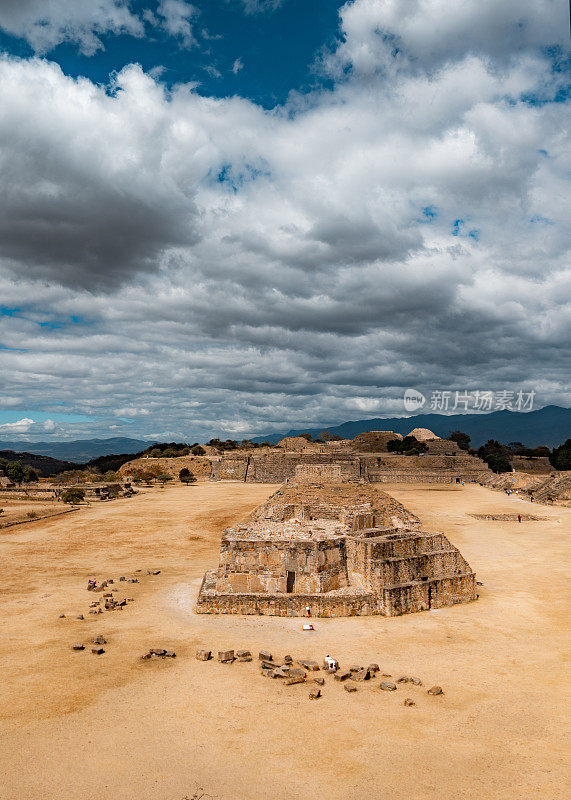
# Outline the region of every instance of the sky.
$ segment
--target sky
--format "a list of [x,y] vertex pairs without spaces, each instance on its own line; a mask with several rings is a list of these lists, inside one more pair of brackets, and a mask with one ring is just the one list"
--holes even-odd
[[566,0],[358,0],[342,4],[327,0],[0,0],[0,440],[21,441],[119,436],[159,440],[203,441],[222,434],[240,439],[263,432],[336,424],[351,419],[404,415],[403,395],[413,388],[428,398],[439,392],[534,392],[535,405],[571,405],[570,100],[569,6]]

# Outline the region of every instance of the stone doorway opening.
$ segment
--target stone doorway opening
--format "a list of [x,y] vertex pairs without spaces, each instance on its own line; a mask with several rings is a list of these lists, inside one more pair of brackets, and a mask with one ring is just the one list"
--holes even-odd
[[296,573],[293,571],[288,571],[287,576],[286,593],[293,593],[295,584],[295,577]]

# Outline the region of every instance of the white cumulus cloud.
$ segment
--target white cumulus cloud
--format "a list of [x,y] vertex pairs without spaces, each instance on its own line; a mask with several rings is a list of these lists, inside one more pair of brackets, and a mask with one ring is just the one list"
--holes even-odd
[[100,432],[128,417],[130,436],[159,431],[194,440],[231,430],[244,433],[402,411],[403,390],[412,385],[427,396],[435,389],[536,389],[539,402],[571,402],[569,352],[571,317],[569,104],[561,90],[564,78],[557,55],[562,47],[560,6],[551,2],[464,1],[452,15],[443,2],[356,0],[341,7],[339,42],[319,62],[333,80],[329,88],[290,96],[287,103],[269,111],[241,96],[218,99],[199,95],[192,84],[166,90],[159,77],[131,64],[108,87],[69,77],[48,60],[0,60],[0,295],[5,306],[22,310],[0,318],[0,359],[4,397],[26,397],[26,408],[60,409],[87,417],[83,433]]

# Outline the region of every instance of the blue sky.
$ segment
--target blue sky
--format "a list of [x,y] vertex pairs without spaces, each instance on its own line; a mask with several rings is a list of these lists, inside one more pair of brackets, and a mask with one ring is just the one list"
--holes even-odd
[[3,0],[0,10],[0,440],[118,436],[196,441],[227,433],[239,438],[265,431],[339,423],[348,419],[403,414],[403,391],[536,391],[536,404],[570,404],[571,265],[570,258],[569,9],[564,0],[468,0],[451,8],[448,0],[351,0],[344,4],[318,0],[137,0]]
[[[93,54],[87,55],[79,49],[76,42],[65,42],[49,50],[49,58],[55,60],[69,76],[84,76],[97,83],[107,84],[111,73],[133,62],[139,63],[147,71],[163,67],[161,79],[165,84],[197,82],[200,94],[217,97],[238,94],[269,108],[285,101],[290,91],[308,91],[323,83],[323,76],[317,75],[312,65],[322,48],[332,45],[339,34],[338,5],[330,0],[288,0],[275,8],[246,14],[240,0],[198,0],[191,5],[195,10],[190,20],[194,42],[188,43],[143,20],[145,36],[137,37],[126,34],[103,33],[99,36],[102,46]],[[0,45],[5,51],[24,57],[34,55],[34,48],[26,40],[0,31]],[[149,10],[156,15],[159,2],[143,1],[131,3],[132,13],[140,15]]]

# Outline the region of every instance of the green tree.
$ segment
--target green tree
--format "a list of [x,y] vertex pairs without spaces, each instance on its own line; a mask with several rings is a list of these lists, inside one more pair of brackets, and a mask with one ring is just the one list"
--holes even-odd
[[71,487],[64,491],[62,495],[62,502],[69,504],[77,504],[83,502],[85,498],[85,494],[84,490],[78,487]]
[[505,457],[498,454],[492,453],[487,456],[486,462],[491,470],[496,473],[504,473],[512,471],[512,466],[510,461]]
[[15,461],[6,463],[5,471],[6,475],[12,482],[20,485],[25,479],[25,469],[20,461]]
[[179,471],[179,477],[180,481],[188,485],[190,483],[196,482],[196,478],[192,472],[188,468],[184,467]]
[[512,455],[511,449],[507,446],[500,443],[499,441],[490,439],[478,449],[477,454],[481,459],[485,461],[491,470],[498,473],[512,471],[511,459]]
[[156,475],[156,479],[164,486],[167,482],[173,481],[173,477],[170,473],[163,471]]
[[551,464],[558,470],[571,470],[571,439],[567,439],[565,443],[556,448],[554,448],[549,458]]
[[472,438],[467,434],[457,430],[452,432],[448,437],[448,440],[453,441],[457,443],[460,449],[465,450],[469,450],[469,445]]
[[191,453],[196,456],[200,456],[205,455],[206,451],[203,447],[199,445],[196,445],[191,448]]
[[28,465],[24,465],[24,475],[23,482],[25,483],[36,482],[39,478],[39,473],[34,469]]

